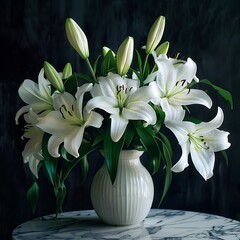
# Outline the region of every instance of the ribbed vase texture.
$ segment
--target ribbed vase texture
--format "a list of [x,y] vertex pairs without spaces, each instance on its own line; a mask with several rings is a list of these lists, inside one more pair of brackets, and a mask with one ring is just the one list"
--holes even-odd
[[113,225],[128,225],[140,223],[147,215],[151,208],[153,200],[154,192],[153,182],[151,176],[144,166],[141,163],[139,159],[143,152],[132,150],[123,150],[120,155],[117,174],[117,175],[113,185],[112,183],[105,164],[102,166],[96,174],[93,180],[91,190],[91,198],[93,206],[100,219],[106,223]]

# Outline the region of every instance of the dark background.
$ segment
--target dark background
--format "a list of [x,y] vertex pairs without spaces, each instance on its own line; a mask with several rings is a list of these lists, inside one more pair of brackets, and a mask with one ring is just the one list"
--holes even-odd
[[[40,180],[41,190],[40,202],[35,214],[32,213],[25,194],[32,181],[32,177],[27,165],[23,164],[21,153],[24,147],[24,143],[21,139],[21,126],[15,126],[14,118],[16,112],[23,104],[18,95],[17,90],[25,78],[37,81],[37,76],[44,60],[50,61],[60,72],[67,61],[72,63],[74,71],[87,72],[85,64],[71,47],[67,40],[64,29],[65,18],[72,17],[80,25],[88,37],[90,52],[90,60],[94,60],[100,52],[103,45],[109,46],[116,51],[121,42],[129,35],[134,36],[136,48],[140,49],[145,43],[148,31],[155,19],[160,15],[164,15],[166,19],[166,26],[163,41],[170,41],[169,56],[174,56],[177,52],[181,52],[181,57],[191,57],[198,65],[198,77],[208,79],[231,92],[234,100],[234,111],[230,110],[227,104],[218,96],[211,92],[215,104],[212,111],[201,110],[201,115],[209,120],[216,114],[216,107],[221,105],[225,114],[225,120],[222,129],[231,132],[229,139],[233,146],[228,150],[229,162],[228,167],[223,159],[217,153],[214,175],[211,179],[205,182],[190,163],[190,167],[180,174],[174,174],[171,188],[161,207],[166,208],[182,209],[212,213],[240,220],[240,167],[239,157],[240,117],[239,97],[240,65],[240,27],[239,20],[240,2],[236,0],[221,0],[217,1],[209,0],[196,1],[188,0],[179,1],[169,0],[149,1],[133,0],[97,1],[51,0],[47,1],[31,0],[9,0],[1,3],[0,38],[1,42],[0,107],[0,148],[1,152],[0,165],[0,239],[9,239],[15,226],[34,217],[55,212],[54,199],[51,187],[46,179]],[[91,168],[86,182],[82,183],[80,178],[81,172],[77,166],[67,181],[68,191],[64,207],[64,211],[87,209],[91,208],[89,193],[92,177],[102,162],[98,153],[90,155]],[[157,206],[159,199],[162,177],[158,174],[154,179],[156,189],[153,207]],[[173,146],[176,150],[174,161],[178,160],[179,148],[177,144]]]

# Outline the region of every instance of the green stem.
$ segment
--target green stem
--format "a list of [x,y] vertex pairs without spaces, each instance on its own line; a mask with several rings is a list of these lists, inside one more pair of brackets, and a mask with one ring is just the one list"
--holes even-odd
[[147,62],[149,55],[148,53],[145,58],[144,67],[143,66],[143,71],[142,75],[144,76],[145,71],[147,63]]
[[88,58],[85,59],[90,71],[95,82],[96,84],[97,81],[96,76],[90,62]]
[[151,72],[152,73],[157,70],[157,65],[155,64]]

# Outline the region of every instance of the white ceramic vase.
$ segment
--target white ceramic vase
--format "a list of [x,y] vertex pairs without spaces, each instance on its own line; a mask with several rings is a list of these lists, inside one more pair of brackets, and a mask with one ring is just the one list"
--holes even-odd
[[91,188],[91,198],[92,204],[97,214],[101,220],[108,224],[115,225],[130,225],[140,223],[148,214],[152,205],[154,193],[154,188],[152,178],[151,176],[144,166],[140,163],[140,156],[144,153],[136,150],[123,150],[120,155],[120,156],[116,178],[113,185],[112,183],[105,163],[98,171],[93,180]]

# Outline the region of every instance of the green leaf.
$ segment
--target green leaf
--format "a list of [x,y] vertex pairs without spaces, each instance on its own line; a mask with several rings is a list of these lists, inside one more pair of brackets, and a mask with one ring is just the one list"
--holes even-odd
[[142,73],[143,69],[142,60],[139,52],[136,50],[137,58],[138,67],[140,72]]
[[76,73],[76,76],[79,78],[81,78],[87,81],[87,82],[94,83],[95,83],[94,79],[93,79],[88,75],[86,74]]
[[224,150],[222,150],[221,153],[223,156],[225,160],[227,165],[228,165],[229,162],[227,152]]
[[135,127],[130,124],[128,124],[125,134],[125,147],[128,148],[129,148],[130,145],[134,137],[136,132],[135,132],[134,128]]
[[74,74],[69,77],[68,78],[63,80],[64,85],[65,89],[65,91],[66,91],[72,94],[72,95],[76,95],[75,94],[77,90],[78,85],[77,80],[77,76],[75,72]]
[[159,132],[160,137],[162,138],[163,142],[167,149],[168,154],[167,152],[167,154],[171,161],[173,153],[172,150],[171,144],[169,140],[163,133]]
[[62,165],[61,176],[62,181],[64,181],[68,176],[72,169],[80,162],[81,158],[77,158],[73,161],[64,161]]
[[123,145],[125,138],[125,133],[118,142],[113,142],[111,138],[110,131],[110,127],[105,133],[103,145],[104,155],[106,163],[108,170],[112,183],[113,184],[115,180],[116,176],[120,153],[123,147]]
[[154,132],[157,133],[160,131],[163,121],[164,123],[165,114],[159,106],[155,106],[155,104],[153,107],[156,113],[157,113],[157,118],[158,116],[156,124],[153,126]]
[[67,152],[67,151],[64,146],[61,148],[61,155],[63,158],[64,159],[67,161],[74,161],[76,158]]
[[101,74],[102,76],[106,76],[110,71],[113,72],[116,67],[116,60],[114,55],[112,51],[108,51],[106,55],[103,58],[102,64],[101,67]]
[[102,140],[103,142],[104,136],[104,132],[103,132],[99,134],[95,139],[92,146],[94,147],[100,143]]
[[96,149],[92,147],[91,143],[88,143],[82,142],[79,151],[79,157],[72,161],[63,161],[62,165],[61,176],[61,180],[64,181],[67,177],[73,168],[74,167],[75,167],[77,163],[79,163],[80,160],[92,151]]
[[142,85],[143,79],[143,77],[141,73],[136,70],[131,68],[131,71],[135,73],[138,78],[140,82],[140,85]]
[[146,65],[143,77],[143,79],[146,79],[150,73],[150,69],[149,64],[147,61]]
[[47,144],[48,146],[48,141],[51,135],[46,133],[44,133],[42,143],[42,152],[44,160],[44,164],[46,172],[48,178],[54,187],[55,183],[56,185],[57,167],[57,159],[51,156],[48,151]]
[[200,119],[193,116],[187,115],[185,115],[184,120],[184,121],[188,121],[192,122],[196,124],[198,124],[202,122]]
[[162,144],[163,152],[163,157],[165,165],[165,172],[166,170],[165,178],[164,187],[161,199],[159,203],[159,205],[160,205],[167,193],[171,184],[172,180],[172,170],[171,172],[172,164],[172,149],[171,144],[168,139],[164,134],[160,133],[159,133],[161,138],[160,140]]
[[99,58],[102,56],[100,55],[99,55],[93,65],[93,70],[96,75],[96,73],[98,64]]
[[27,194],[27,198],[30,203],[32,210],[33,213],[35,213],[37,204],[39,199],[39,187],[37,183],[38,182],[34,182],[30,188],[28,189]]
[[61,211],[62,213],[62,207],[66,194],[66,187],[64,183],[65,182],[59,182],[58,187],[53,190],[55,190],[56,202],[56,214],[60,213]]
[[82,174],[83,182],[86,178],[88,173],[89,167],[88,161],[87,159],[87,155],[86,155],[81,159],[80,163],[82,172]]
[[199,83],[203,83],[209,85],[215,90],[217,91],[219,95],[223,97],[229,104],[231,109],[233,109],[233,102],[231,93],[228,91],[213,84],[208,80],[206,79],[202,79],[204,80],[200,80]]
[[148,153],[150,154],[151,158],[151,159],[150,163],[153,169],[152,170],[152,174],[154,174],[158,171],[161,161],[161,152],[158,145],[157,141],[155,139],[153,134],[149,131],[148,132],[148,128],[143,127],[143,125],[139,125],[135,124],[135,128],[139,137],[141,142],[145,148]]

